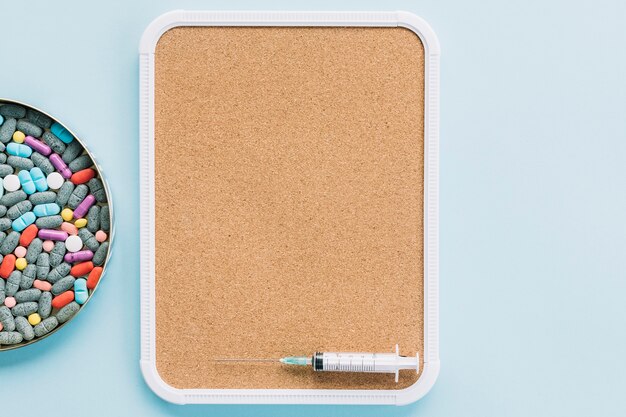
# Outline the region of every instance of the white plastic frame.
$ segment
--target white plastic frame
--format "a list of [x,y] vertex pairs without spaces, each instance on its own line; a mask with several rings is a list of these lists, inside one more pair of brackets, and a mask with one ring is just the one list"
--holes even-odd
[[[197,403],[210,404],[226,403],[235,404],[253,403],[258,404],[388,404],[403,405],[417,400],[426,394],[434,384],[439,372],[439,328],[438,239],[439,137],[439,45],[436,35],[424,20],[409,12],[336,12],[192,11],[176,10],[159,16],[144,31],[140,44],[140,207],[141,353],[140,364],[143,375],[150,388],[158,395],[169,402],[181,404]],[[418,34],[425,48],[425,174],[424,217],[425,221],[424,310],[424,354],[423,371],[416,384],[401,390],[256,389],[178,389],[167,384],[160,376],[156,367],[155,340],[155,290],[154,279],[155,249],[154,234],[155,230],[154,161],[154,53],[158,40],[167,30],[180,26],[339,26],[362,27],[404,27]]]

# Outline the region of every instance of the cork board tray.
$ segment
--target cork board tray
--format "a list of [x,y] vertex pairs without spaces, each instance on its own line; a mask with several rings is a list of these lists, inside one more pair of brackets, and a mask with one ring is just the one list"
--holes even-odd
[[[405,404],[422,397],[433,384],[438,372],[438,43],[425,21],[405,12],[344,13],[210,12],[174,11],[161,16],[147,28],[140,49],[141,278],[141,368],[148,385],[165,400],[178,403],[300,403]],[[398,384],[390,374],[312,372],[311,368],[292,368],[273,362],[248,363],[215,361],[224,358],[262,359],[327,351],[391,352],[397,343],[405,356],[420,355],[420,372],[402,371]]]

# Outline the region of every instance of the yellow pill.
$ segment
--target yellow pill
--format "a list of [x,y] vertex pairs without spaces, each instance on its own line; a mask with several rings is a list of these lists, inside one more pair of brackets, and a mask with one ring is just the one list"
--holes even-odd
[[80,218],[75,221],[74,224],[77,228],[81,228],[86,226],[87,224],[87,219],[85,218]]
[[17,260],[15,262],[15,267],[20,271],[25,269],[27,265],[27,262],[25,258],[17,258]]
[[39,314],[38,313],[34,313],[28,316],[28,322],[32,325],[34,326],[40,323],[41,322],[41,318]]
[[72,220],[73,216],[73,212],[71,209],[67,208],[64,208],[61,213],[61,218],[62,216],[63,220],[68,221],[68,222]]
[[25,135],[23,132],[19,131],[15,131],[13,135],[13,140],[17,143],[23,143],[25,139]]

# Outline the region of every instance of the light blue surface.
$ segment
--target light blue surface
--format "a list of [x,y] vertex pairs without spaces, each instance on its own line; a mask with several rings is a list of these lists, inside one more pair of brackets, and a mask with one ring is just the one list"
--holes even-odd
[[[117,234],[111,263],[95,298],[65,330],[28,348],[0,353],[1,416],[232,416],[236,415],[299,416],[341,415],[346,416],[626,416],[626,28],[626,3],[619,1],[386,1],[248,2],[170,1],[54,1],[2,2],[0,95],[28,102],[55,115],[82,138],[103,166],[112,190],[116,212]],[[175,8],[342,10],[406,9],[426,18],[438,34],[442,48],[441,99],[441,374],[432,392],[420,402],[406,407],[284,406],[176,406],[161,401],[145,386],[139,371],[138,194],[138,43],[144,27],[159,14]]]

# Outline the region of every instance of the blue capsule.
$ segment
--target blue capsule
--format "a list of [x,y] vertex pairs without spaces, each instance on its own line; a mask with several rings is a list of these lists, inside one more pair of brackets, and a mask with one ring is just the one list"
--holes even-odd
[[36,205],[33,209],[33,213],[38,217],[52,216],[60,213],[60,206],[55,203],[48,203],[44,204],[40,204]]
[[18,177],[21,185],[24,192],[29,195],[35,193],[37,190],[30,173],[26,170],[22,170],[18,173]]
[[61,125],[57,122],[53,123],[50,129],[53,134],[66,144],[67,144],[73,141],[74,139],[70,132]]
[[26,145],[14,142],[10,142],[6,147],[6,152],[11,155],[26,158],[30,157],[32,153],[32,148]]
[[35,222],[36,218],[35,214],[30,211],[25,213],[16,219],[12,223],[12,227],[14,231],[19,232],[23,231],[27,227]]

